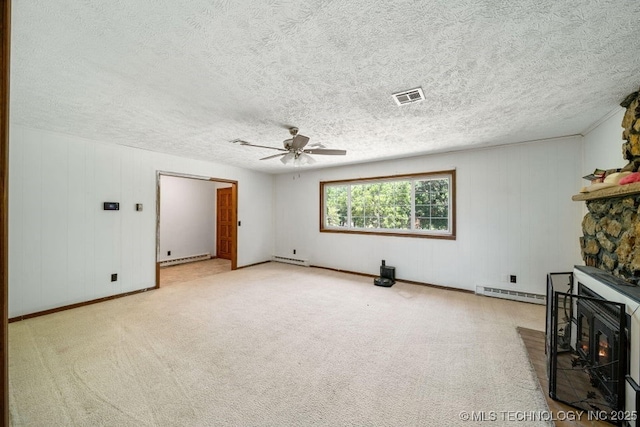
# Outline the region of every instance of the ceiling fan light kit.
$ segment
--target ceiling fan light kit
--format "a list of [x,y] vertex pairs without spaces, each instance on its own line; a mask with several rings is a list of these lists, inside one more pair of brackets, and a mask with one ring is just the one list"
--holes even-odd
[[294,153],[288,153],[284,155],[280,155],[281,157],[281,162],[286,165],[293,161],[293,166],[296,167],[313,164],[315,163],[315,159],[314,159],[309,155],[303,152],[298,154]]
[[283,153],[273,155],[261,158],[260,160],[266,160],[279,157],[281,162],[286,165],[293,163],[294,167],[313,164],[317,161],[309,154],[320,155],[346,155],[346,150],[336,149],[325,149],[324,145],[317,143],[310,146],[315,148],[304,148],[308,143],[310,138],[306,136],[298,134],[298,127],[290,127],[289,132],[293,137],[283,141],[283,148],[279,148],[254,144],[248,142],[241,139],[235,139],[230,142],[241,145],[282,151]]
[[[285,165],[291,162],[295,158],[295,154],[293,153],[288,153],[284,155],[280,155],[281,157],[280,161]],[[263,159],[262,159],[260,160],[265,160]]]
[[310,165],[315,163],[315,159],[309,155],[305,153],[300,153],[294,160],[294,167],[304,165]]

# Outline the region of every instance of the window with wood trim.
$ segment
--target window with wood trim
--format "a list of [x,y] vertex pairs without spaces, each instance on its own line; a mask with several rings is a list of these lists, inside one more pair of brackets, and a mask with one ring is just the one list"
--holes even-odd
[[349,180],[320,182],[321,207],[320,224],[320,232],[363,233],[449,239],[455,239],[455,170]]

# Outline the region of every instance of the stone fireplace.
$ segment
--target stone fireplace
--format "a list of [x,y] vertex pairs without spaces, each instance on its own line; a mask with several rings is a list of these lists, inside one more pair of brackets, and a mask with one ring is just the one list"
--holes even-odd
[[[622,157],[628,162],[624,167],[606,172],[592,181],[592,185],[573,197],[574,201],[585,201],[588,211],[582,220],[581,254],[586,266],[576,266],[569,276],[568,284],[560,287],[548,278],[547,303],[547,352],[550,396],[583,410],[611,416],[603,419],[617,425],[634,426],[640,425],[636,414],[640,407],[640,138],[640,92],[633,92],[621,104],[626,110],[622,123]],[[629,183],[617,181],[623,176]]]
[[595,267],[610,272],[614,275],[635,284],[640,283],[640,224],[639,220],[640,202],[640,194],[589,200],[586,202],[588,211],[582,222],[583,236],[581,240],[582,257],[586,265]]
[[[640,284],[640,182],[623,185],[619,185],[580,194],[572,198],[577,201],[586,201],[587,212],[582,223],[583,236],[580,240],[582,257],[586,265],[596,267],[634,284]],[[620,104],[627,109],[622,122],[623,131],[622,136],[623,140],[622,149],[623,158],[628,162],[620,171],[635,172],[640,171],[640,92],[633,92]]]

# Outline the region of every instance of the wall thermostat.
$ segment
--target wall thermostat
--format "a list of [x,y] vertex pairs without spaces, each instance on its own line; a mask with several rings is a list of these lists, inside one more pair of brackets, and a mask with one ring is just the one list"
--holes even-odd
[[104,202],[103,206],[104,210],[119,210],[119,203],[117,202]]

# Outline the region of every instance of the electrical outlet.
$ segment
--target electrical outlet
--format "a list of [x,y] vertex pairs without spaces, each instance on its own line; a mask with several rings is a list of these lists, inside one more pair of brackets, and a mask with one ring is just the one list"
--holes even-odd
[[293,249],[293,253],[295,256],[296,252],[296,249]]
[[119,275],[115,274],[111,274],[111,282],[113,282],[117,281],[117,276]]
[[517,283],[517,280],[516,275],[510,275],[509,278],[510,283]]
[[167,251],[167,256],[170,256],[171,255],[171,251]]

